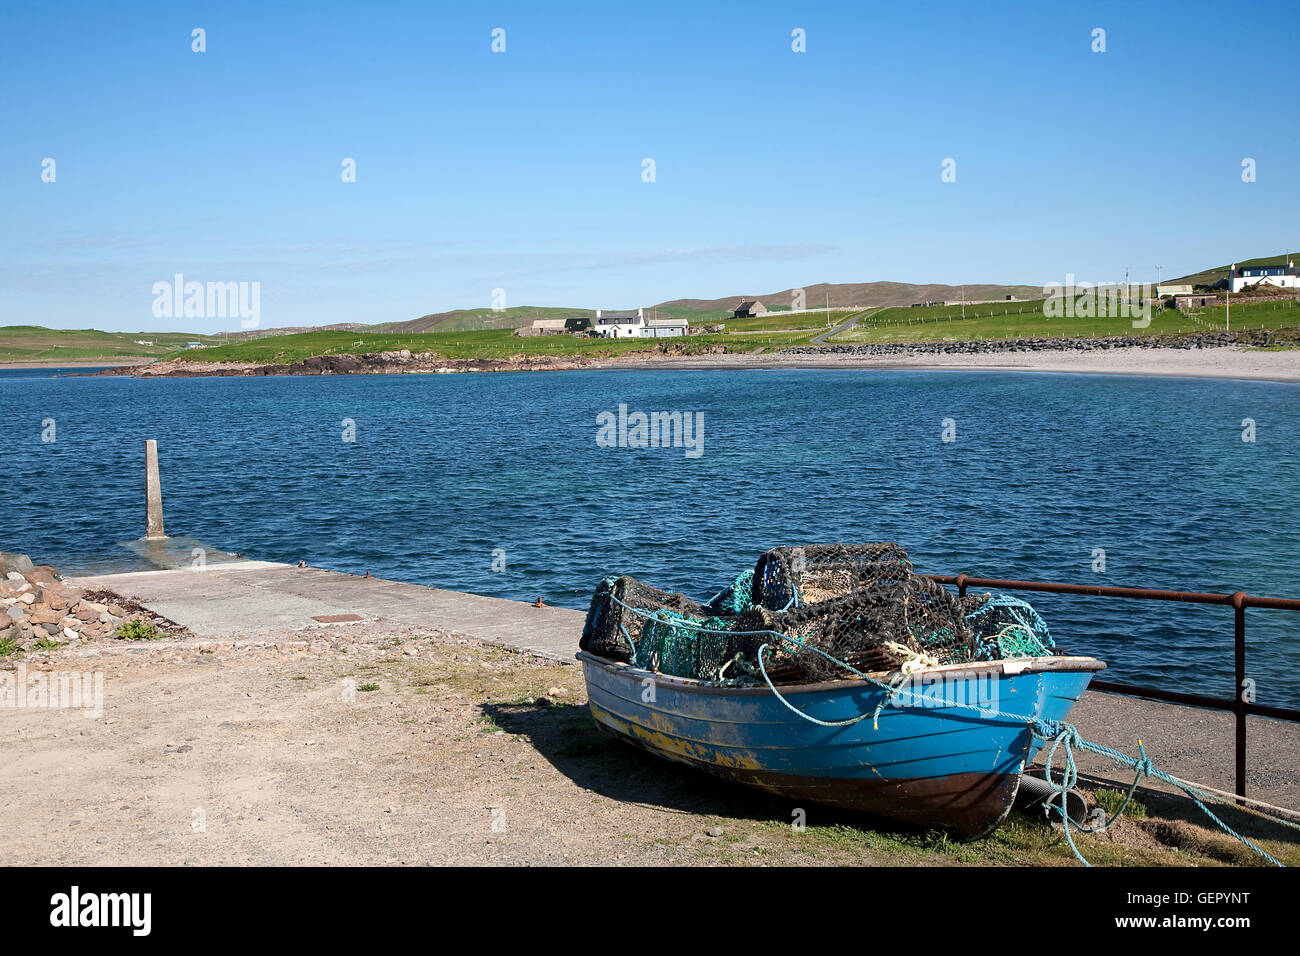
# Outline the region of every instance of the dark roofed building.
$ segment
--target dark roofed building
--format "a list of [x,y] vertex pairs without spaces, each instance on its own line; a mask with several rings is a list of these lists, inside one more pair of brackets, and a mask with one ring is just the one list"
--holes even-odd
[[733,318],[752,318],[764,315],[767,311],[764,305],[760,302],[756,300],[747,300],[739,304],[733,312]]

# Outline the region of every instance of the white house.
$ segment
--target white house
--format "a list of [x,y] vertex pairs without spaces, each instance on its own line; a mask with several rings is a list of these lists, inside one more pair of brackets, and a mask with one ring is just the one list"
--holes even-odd
[[594,322],[594,329],[600,336],[614,338],[640,337],[646,327],[643,308],[638,308],[635,312],[625,311],[607,311],[597,310]]
[[1238,268],[1234,265],[1229,276],[1231,292],[1237,292],[1248,286],[1264,283],[1282,288],[1300,288],[1300,273],[1291,261],[1284,266],[1251,266]]

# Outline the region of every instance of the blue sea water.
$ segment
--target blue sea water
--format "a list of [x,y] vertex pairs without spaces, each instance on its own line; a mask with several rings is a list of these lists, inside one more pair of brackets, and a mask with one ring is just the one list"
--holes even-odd
[[[503,374],[172,379],[66,377],[0,370],[0,433],[4,481],[0,505],[0,546],[72,572],[135,566],[123,542],[143,534],[143,439],[159,442],[167,529],[240,554],[513,598],[582,608],[602,575],[628,572],[659,586],[708,598],[770,546],[813,542],[898,540],[920,570],[996,577],[1291,596],[1300,594],[1300,385],[1201,379],[915,370],[595,371]],[[1042,612],[1060,645],[1108,660],[1113,678],[1223,695],[1232,694],[1232,613],[1225,608],[1023,594]],[[1261,703],[1300,706],[1300,613],[1250,610],[1250,670]],[[692,458],[684,448],[599,447],[596,416],[622,403],[630,410],[703,413],[703,452]],[[1242,441],[1244,419],[1254,420],[1256,441]],[[41,441],[46,418],[55,420],[55,441]],[[952,419],[956,440],[942,442],[943,420]],[[1093,570],[1099,548],[1105,551],[1105,572]]]

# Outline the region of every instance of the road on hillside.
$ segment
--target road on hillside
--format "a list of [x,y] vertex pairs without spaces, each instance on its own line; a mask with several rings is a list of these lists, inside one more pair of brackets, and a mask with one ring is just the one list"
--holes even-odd
[[880,308],[869,310],[864,310],[848,317],[839,325],[812,339],[810,344],[815,344],[819,345],[826,344],[826,339],[830,336],[847,331],[855,327],[859,320],[880,311]]

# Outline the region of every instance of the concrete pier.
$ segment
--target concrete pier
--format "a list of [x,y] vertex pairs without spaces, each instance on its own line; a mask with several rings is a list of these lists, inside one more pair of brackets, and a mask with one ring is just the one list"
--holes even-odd
[[328,624],[367,621],[384,621],[460,632],[477,640],[534,653],[572,664],[585,617],[582,611],[549,607],[539,608],[520,602],[271,562],[237,561],[228,564],[210,565],[201,571],[186,568],[71,578],[67,582],[75,587],[105,588],[136,600],[201,637],[264,637],[270,632]]
[[147,507],[145,540],[158,540],[166,537],[164,529],[159,470],[156,439],[149,439],[145,441],[146,449],[146,503]]

